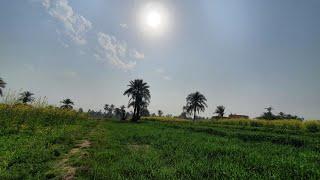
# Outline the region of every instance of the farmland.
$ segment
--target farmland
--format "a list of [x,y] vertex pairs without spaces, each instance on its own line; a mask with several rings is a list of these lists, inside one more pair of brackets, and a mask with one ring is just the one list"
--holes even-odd
[[[320,133],[316,131],[311,131],[306,128],[291,128],[291,126],[281,126],[277,123],[273,126],[250,126],[234,122],[239,121],[233,119],[233,123],[199,122],[164,120],[160,118],[145,118],[137,124],[113,119],[97,120],[89,118],[83,113],[46,108],[33,108],[26,106],[17,107],[1,106],[0,111],[1,132],[0,143],[0,179],[17,179],[21,178],[36,179],[74,177],[80,179],[196,179],[219,179],[223,178],[260,179],[274,178],[278,179],[297,178],[320,179]],[[89,143],[84,147],[78,146],[85,141]]]

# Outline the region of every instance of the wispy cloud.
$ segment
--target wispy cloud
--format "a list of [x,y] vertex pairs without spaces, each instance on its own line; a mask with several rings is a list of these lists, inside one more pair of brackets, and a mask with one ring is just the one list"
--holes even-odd
[[123,23],[124,24],[120,24],[121,27],[125,29],[129,28],[128,27],[128,25]]
[[[57,30],[58,34],[60,35],[64,34],[73,42],[79,45],[83,45],[87,43],[86,35],[93,27],[92,23],[83,16],[75,12],[69,4],[69,0],[41,0],[43,6],[51,16],[57,20],[62,23],[63,27],[61,30]],[[125,41],[119,41],[116,37],[103,32],[98,32],[97,37],[98,47],[97,52],[92,53],[94,57],[102,62],[109,61],[113,65],[121,69],[126,70],[133,69],[136,65],[136,60],[140,60],[145,58],[144,53],[140,52],[133,48],[129,49]],[[69,47],[69,43],[64,41],[59,38],[59,42],[65,47]],[[129,25],[122,23],[120,26],[127,29]]]
[[162,78],[165,80],[169,81],[172,80],[171,76],[169,76],[163,68],[157,68],[156,71],[161,77]]
[[130,51],[130,57],[137,59],[141,59],[141,60],[145,58],[145,55],[143,53],[136,51],[138,50],[133,49],[131,50]]
[[79,14],[77,14],[69,4],[68,0],[42,0],[42,4],[50,15],[62,23],[64,28],[63,33],[68,37],[74,42],[77,44],[81,45],[86,44],[87,41],[85,35],[88,31],[92,29],[92,23],[84,17]]
[[99,57],[105,60],[109,60],[110,63],[122,69],[126,70],[131,69],[135,67],[136,63],[135,61],[128,61],[127,58],[128,51],[127,48],[127,44],[116,39],[116,37],[100,32],[99,34],[98,32],[98,41],[99,45],[98,54]]

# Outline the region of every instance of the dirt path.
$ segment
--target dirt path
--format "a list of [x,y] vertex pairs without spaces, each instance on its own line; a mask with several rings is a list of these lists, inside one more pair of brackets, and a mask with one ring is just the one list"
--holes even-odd
[[83,149],[88,148],[91,146],[91,142],[87,140],[82,140],[81,143],[77,144],[74,148],[70,150],[68,154],[58,163],[58,168],[61,169],[62,169],[63,173],[62,179],[66,180],[70,180],[74,179],[74,178],[76,171],[76,167],[72,167],[68,162],[71,157],[77,154],[83,155]]

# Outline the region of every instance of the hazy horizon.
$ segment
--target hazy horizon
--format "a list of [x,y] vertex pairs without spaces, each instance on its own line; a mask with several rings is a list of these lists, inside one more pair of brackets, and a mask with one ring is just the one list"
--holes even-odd
[[24,1],[12,0],[2,0],[0,8],[0,76],[7,84],[4,92],[10,90],[28,90],[34,93],[36,97],[47,97],[50,104],[58,104],[64,98],[73,99],[76,108],[92,109],[96,110],[103,109],[103,104],[127,105],[128,99],[123,93],[130,80],[141,78],[150,85],[151,97],[150,112],[155,112],[160,109],[166,114],[179,115],[189,93],[199,91],[207,97],[209,108],[199,116],[212,116],[216,106],[224,104],[227,113],[243,114],[255,117],[261,114],[266,106],[272,106],[276,113],[283,112],[301,116],[307,119],[320,119],[320,85],[319,81],[320,53],[320,1],[278,0],[204,0],[200,1],[184,0],[171,1],[167,0],[156,1],[138,0],[127,1],[109,0],[28,0]]

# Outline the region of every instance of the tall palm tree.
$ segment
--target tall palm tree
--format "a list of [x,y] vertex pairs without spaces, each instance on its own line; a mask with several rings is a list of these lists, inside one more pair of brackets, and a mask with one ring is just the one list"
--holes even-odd
[[151,97],[149,87],[145,81],[144,83],[142,79],[136,79],[134,80],[129,82],[128,89],[125,91],[123,95],[128,95],[126,96],[130,97],[128,105],[128,107],[131,107],[131,105],[134,109],[132,120],[133,121],[135,122],[139,120],[141,116],[141,110],[146,107],[148,106]]
[[218,105],[215,111],[216,115],[217,113],[220,118],[221,118],[224,116],[225,112],[225,107],[221,105],[219,107]]
[[73,109],[74,102],[70,99],[68,98],[61,101],[62,105],[63,104],[60,108],[65,109]]
[[30,102],[34,101],[34,97],[32,97],[34,94],[28,91],[27,91],[20,93],[20,98],[17,100],[22,101],[22,103],[26,104]]
[[2,89],[5,88],[6,84],[3,80],[4,79],[0,78],[0,96],[4,95],[3,94]]
[[187,112],[191,114],[193,113],[193,121],[195,121],[196,117],[196,113],[203,112],[205,111],[205,109],[207,106],[206,102],[207,100],[204,95],[197,91],[197,92],[189,94],[186,99],[187,103],[186,108]]

